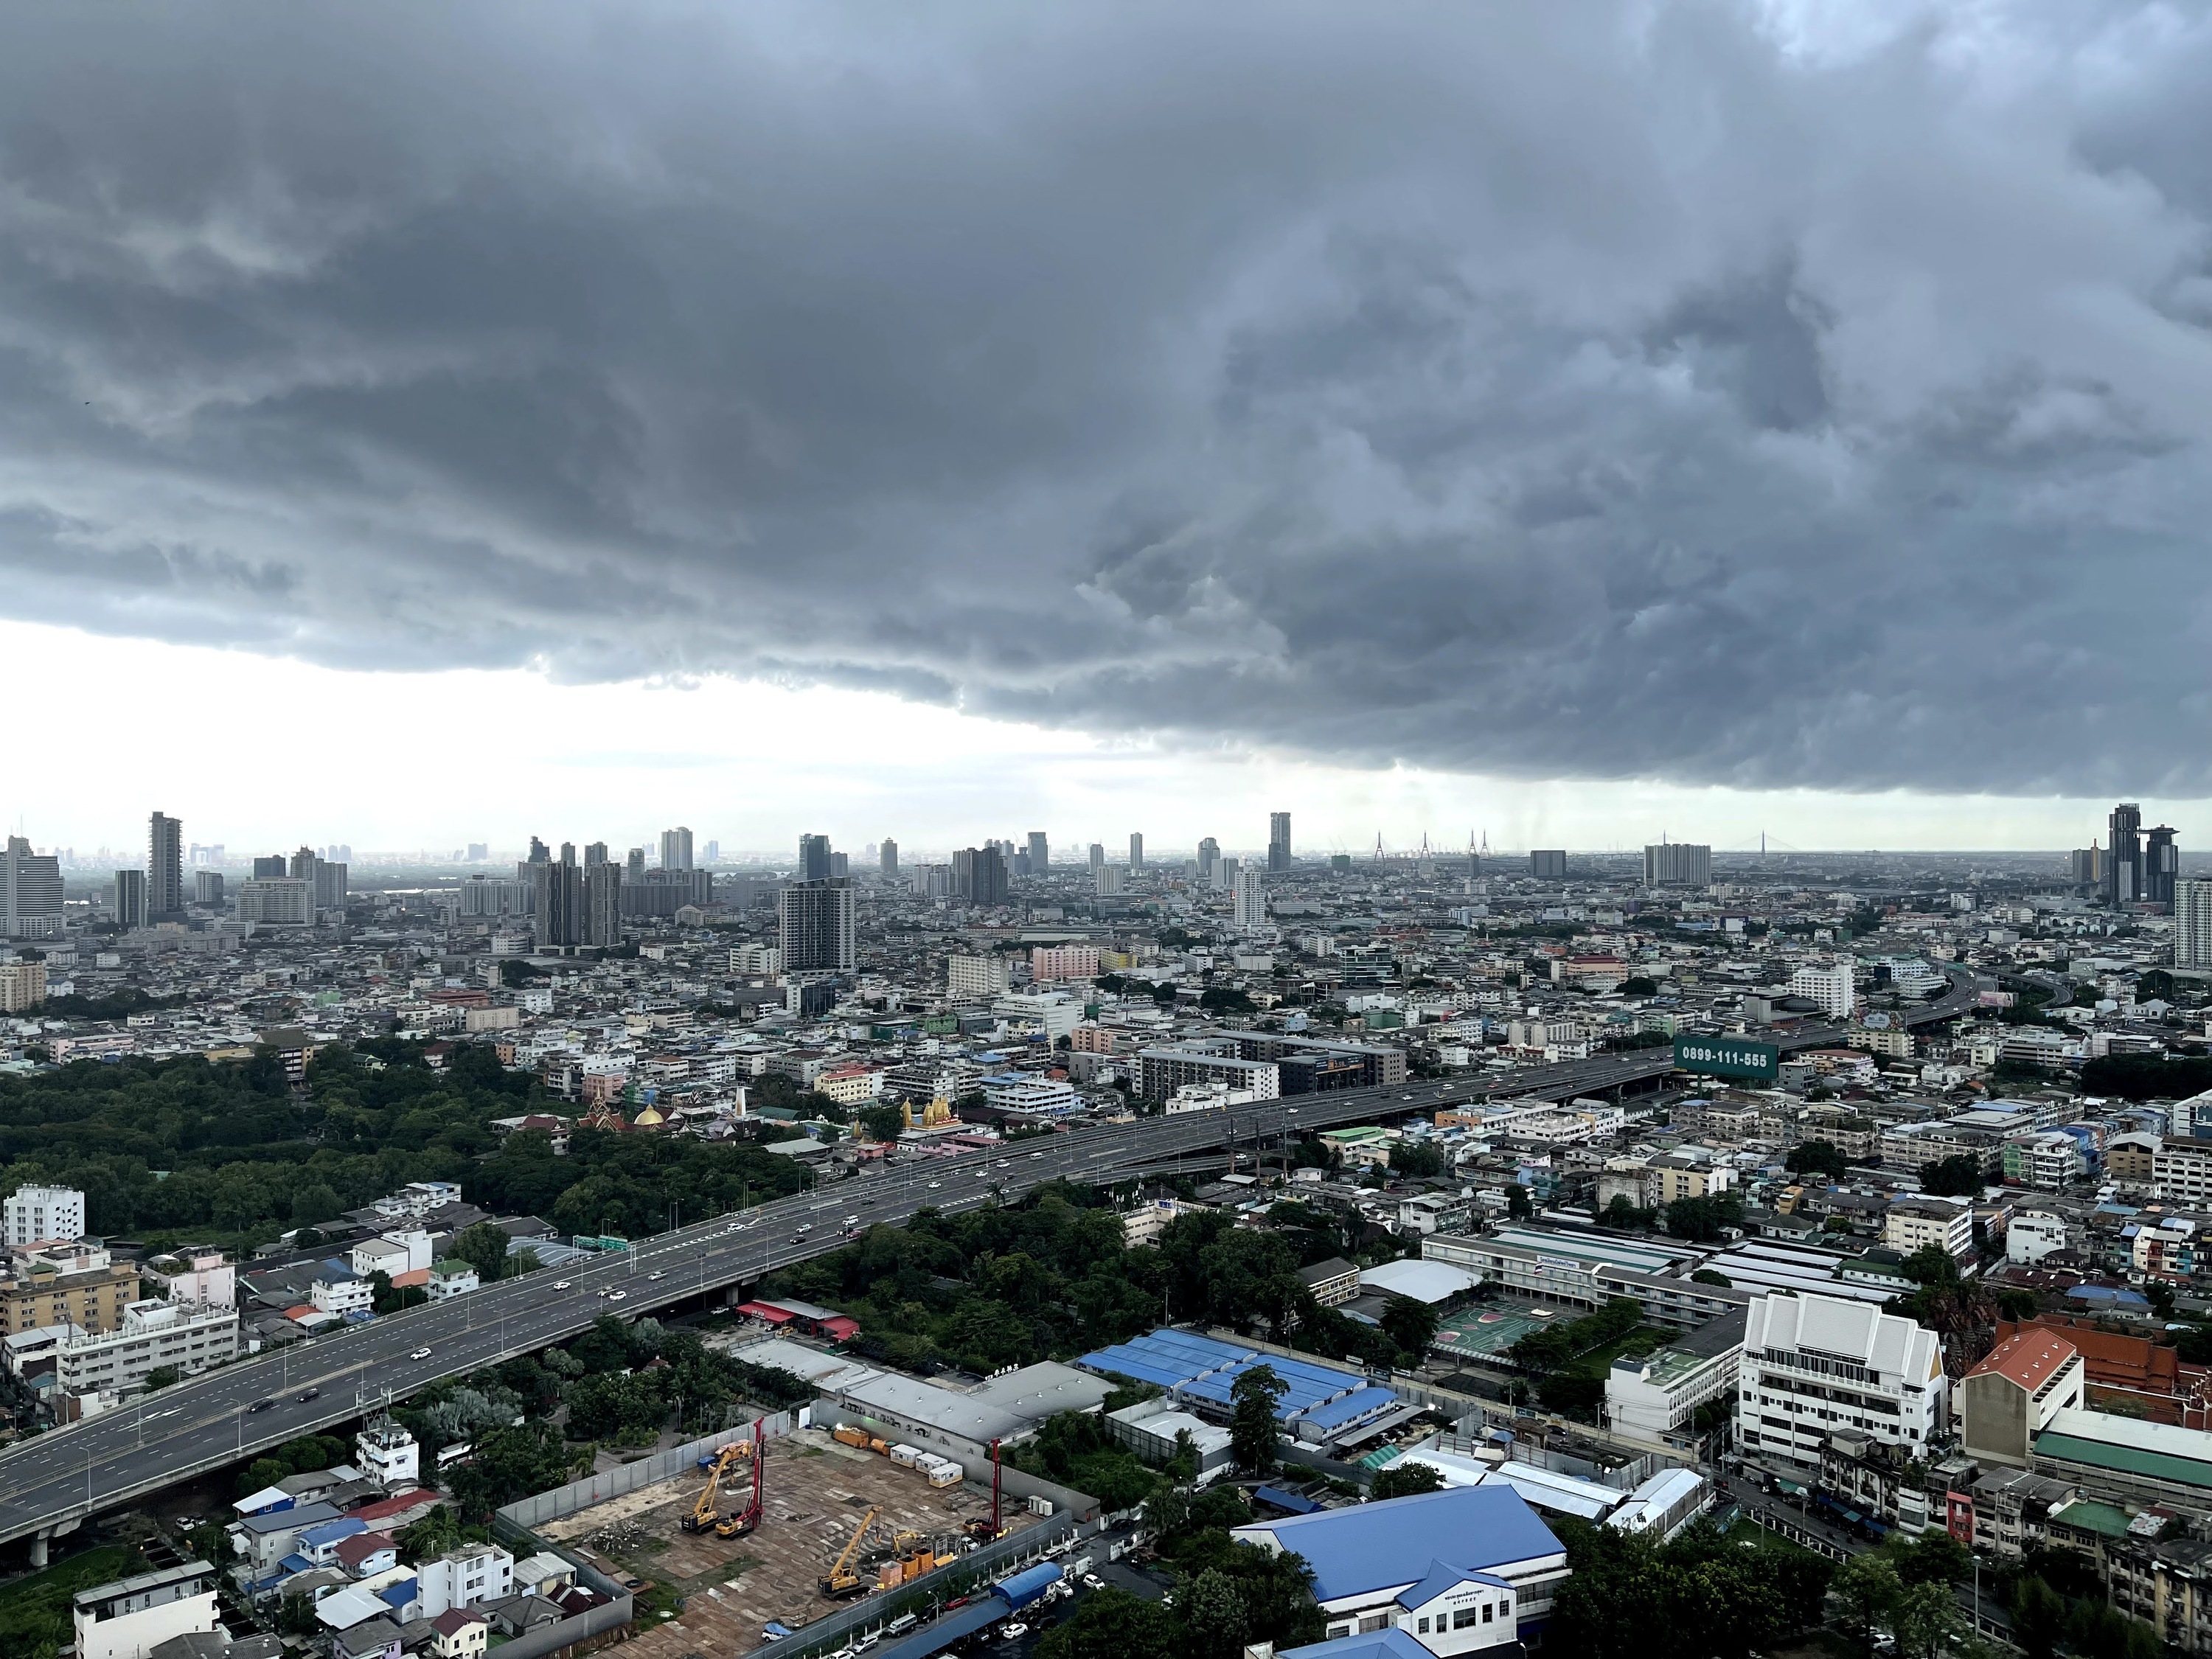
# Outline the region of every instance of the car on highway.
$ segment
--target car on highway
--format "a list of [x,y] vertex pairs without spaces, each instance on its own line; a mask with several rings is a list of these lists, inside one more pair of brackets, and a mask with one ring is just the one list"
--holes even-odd
[[302,1403],[312,1401],[319,1396],[319,1387],[311,1387],[295,1396],[297,1401]]
[[551,1288],[557,1291],[568,1291],[572,1288],[571,1281],[561,1279],[554,1282]]
[[258,1413],[273,1407],[276,1402],[274,1399],[261,1399],[249,1404],[246,1408],[248,1413]]
[[1002,1158],[996,1161],[996,1167],[1003,1169],[1010,1167],[1010,1160]]
[[790,1242],[795,1244],[804,1243],[804,1234],[803,1230],[801,1232],[793,1234]]
[[927,1183],[929,1189],[937,1189],[941,1188],[942,1182],[936,1181],[933,1181]]
[[860,1218],[856,1214],[847,1216],[844,1219],[844,1224],[848,1227],[857,1224]]
[[666,1274],[665,1270],[658,1270],[648,1275],[649,1280],[658,1281],[665,1278]]
[[611,1292],[608,1298],[611,1302],[621,1302],[626,1300],[626,1291],[617,1290]]
[[1030,1158],[1035,1159],[1042,1158],[1044,1155],[1042,1152],[1034,1152],[1029,1155]]
[[811,1231],[811,1223],[801,1224],[798,1231],[799,1234],[803,1235]]
[[417,1362],[429,1358],[432,1354],[432,1350],[428,1346],[413,1350],[409,1356],[410,1360]]

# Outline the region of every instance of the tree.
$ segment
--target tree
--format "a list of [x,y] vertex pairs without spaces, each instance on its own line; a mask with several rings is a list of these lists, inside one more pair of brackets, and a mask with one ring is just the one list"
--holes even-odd
[[1668,1232],[1677,1237],[1700,1242],[1716,1242],[1723,1237],[1723,1229],[1735,1225],[1741,1218],[1741,1205],[1730,1194],[1718,1196],[1684,1197],[1665,1206],[1664,1218]]
[[905,1115],[902,1105],[893,1102],[878,1102],[863,1109],[858,1115],[860,1125],[876,1141],[887,1143],[896,1140],[905,1127]]
[[306,1637],[316,1635],[322,1629],[316,1613],[314,1601],[309,1595],[295,1594],[283,1596],[277,1609],[276,1629],[281,1635]]
[[1961,1628],[1956,1602],[1948,1583],[1924,1583],[1905,1589],[1891,1616],[1901,1659],[1938,1659],[1938,1656]]
[[1244,1644],[1249,1623],[1243,1601],[1231,1579],[1222,1571],[1210,1567],[1198,1573],[1190,1583],[1179,1608],[1194,1652],[1204,1659],[1237,1659]]
[[1853,1557],[1837,1571],[1831,1590],[1841,1606],[1847,1628],[1853,1632],[1863,1650],[1871,1654],[1877,1630],[1890,1621],[1905,1590],[1893,1564],[1879,1554],[1868,1553]]
[[1231,1386],[1232,1411],[1231,1426],[1232,1455],[1240,1469],[1255,1475],[1272,1473],[1276,1467],[1278,1435],[1276,1408],[1288,1387],[1272,1367],[1263,1363],[1243,1370]]
[[1946,1531],[1929,1530],[1907,1540],[1901,1534],[1894,1535],[1887,1552],[1901,1583],[1909,1587],[1929,1583],[1954,1584],[1964,1582],[1972,1576],[1973,1563],[1971,1553]]
[[2024,1575],[2015,1588],[2010,1610],[2014,1638],[2031,1659],[2053,1659],[2057,1643],[2065,1633],[2069,1609],[2066,1599],[2038,1576]]
[[1370,1485],[1369,1501],[1381,1501],[1443,1490],[1443,1477],[1433,1465],[1416,1460],[1403,1460],[1378,1472]]
[[1381,1328],[1403,1352],[1414,1356],[1416,1364],[1425,1355],[1439,1322],[1436,1310],[1429,1305],[1404,1297],[1393,1297],[1381,1316]]
[[1111,1585],[1082,1597],[1072,1615],[1050,1629],[1037,1644],[1037,1659],[1174,1659],[1182,1644],[1169,1611]]
[[1431,1142],[1424,1141],[1401,1141],[1389,1151],[1389,1167],[1395,1175],[1416,1178],[1441,1176],[1444,1172],[1444,1160],[1442,1150]]
[[1934,1196],[1978,1196],[1983,1190],[1985,1177],[1979,1161],[1970,1154],[1956,1154],[1922,1164],[1919,1173],[1923,1192]]
[[2001,1316],[2009,1321],[2022,1322],[2033,1320],[2039,1310],[2039,1299],[2035,1291],[2025,1289],[2002,1289],[1997,1293],[1996,1303]]
[[1523,1185],[1516,1182],[1507,1184],[1506,1192],[1509,1217],[1516,1219],[1526,1219],[1533,1216],[1534,1209],[1528,1192]]
[[1618,988],[1619,993],[1625,997],[1652,997],[1658,994],[1659,988],[1656,981],[1650,976],[1636,975],[1625,980]]
[[1733,1281],[1719,1272],[1711,1268],[1702,1267],[1696,1270],[1691,1276],[1692,1282],[1724,1288],[1732,1288]]
[[1805,1141],[1791,1150],[1785,1158],[1785,1167],[1790,1174],[1800,1176],[1820,1176],[1840,1180],[1847,1172],[1848,1164],[1841,1152],[1829,1140],[1816,1139]]
[[489,1285],[502,1279],[510,1242],[508,1236],[495,1224],[487,1220],[469,1227],[455,1237],[448,1253],[451,1257],[469,1262],[476,1267],[480,1281]]
[[154,1367],[147,1375],[144,1384],[144,1391],[149,1394],[175,1384],[180,1378],[180,1368],[173,1365]]

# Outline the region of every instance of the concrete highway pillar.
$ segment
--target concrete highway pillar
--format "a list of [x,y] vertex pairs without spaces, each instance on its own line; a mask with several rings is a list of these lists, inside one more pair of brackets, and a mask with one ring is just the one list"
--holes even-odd
[[33,1569],[40,1569],[48,1565],[50,1531],[41,1531],[33,1535],[29,1542],[30,1563]]

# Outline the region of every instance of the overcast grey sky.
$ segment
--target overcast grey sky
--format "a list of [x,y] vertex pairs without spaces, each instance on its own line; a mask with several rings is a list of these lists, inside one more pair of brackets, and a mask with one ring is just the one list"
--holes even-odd
[[17,10],[0,64],[0,617],[356,668],[529,668],[562,682],[726,672],[897,696],[1081,734],[1537,782],[1647,780],[1684,789],[2198,798],[2212,794],[2205,560],[2212,508],[2212,21],[2201,4],[532,4],[431,8],[70,7]]

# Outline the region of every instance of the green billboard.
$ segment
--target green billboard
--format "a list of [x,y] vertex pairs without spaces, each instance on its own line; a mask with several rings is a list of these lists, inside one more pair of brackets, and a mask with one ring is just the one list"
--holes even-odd
[[1738,1037],[1682,1035],[1674,1038],[1674,1061],[1678,1069],[1708,1075],[1772,1082],[1778,1080],[1780,1052],[1776,1045]]

